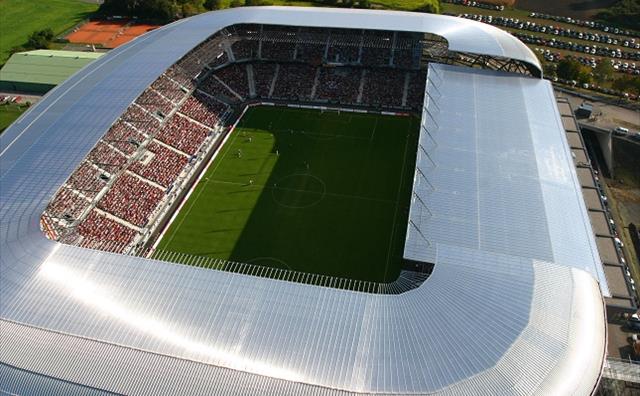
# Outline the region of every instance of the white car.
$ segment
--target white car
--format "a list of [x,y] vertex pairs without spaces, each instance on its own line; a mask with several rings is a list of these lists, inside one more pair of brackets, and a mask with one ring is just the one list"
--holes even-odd
[[620,136],[625,136],[629,134],[629,129],[627,128],[622,127],[618,127],[613,130],[613,132],[614,134]]

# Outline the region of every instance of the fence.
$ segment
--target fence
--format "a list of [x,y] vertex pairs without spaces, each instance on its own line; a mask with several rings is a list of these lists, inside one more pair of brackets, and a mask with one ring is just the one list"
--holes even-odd
[[620,359],[608,357],[603,368],[603,377],[623,381],[635,383],[640,383],[640,361],[636,361],[629,359]]
[[383,283],[328,276],[324,275],[308,273],[287,269],[268,267],[259,265],[243,263],[208,257],[162,250],[148,251],[139,253],[154,259],[188,265],[241,274],[291,282],[375,294],[386,294],[397,295],[418,287],[429,277],[430,273],[402,270],[395,282]]

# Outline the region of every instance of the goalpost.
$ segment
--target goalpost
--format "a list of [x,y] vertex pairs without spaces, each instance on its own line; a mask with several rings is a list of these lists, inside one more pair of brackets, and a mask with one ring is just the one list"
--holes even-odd
[[320,110],[321,110],[321,114],[328,113],[333,113],[339,115],[341,114],[341,110],[338,108],[331,108],[321,107]]

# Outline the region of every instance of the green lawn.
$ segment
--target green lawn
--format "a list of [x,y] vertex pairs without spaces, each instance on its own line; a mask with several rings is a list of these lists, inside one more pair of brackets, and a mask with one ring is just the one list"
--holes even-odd
[[28,107],[11,104],[12,105],[0,105],[0,134],[14,121],[25,111],[26,111]]
[[388,282],[397,278],[401,266],[417,143],[418,123],[417,118],[350,114],[322,113],[318,111],[260,107],[249,111],[214,160],[161,241],[155,257],[167,257],[167,252],[178,252],[319,274],[369,281]]
[[84,19],[97,10],[98,5],[76,0],[0,0],[0,65],[5,63],[9,56],[11,48],[22,45],[26,42],[29,35],[35,31],[50,28],[57,34],[62,33]]

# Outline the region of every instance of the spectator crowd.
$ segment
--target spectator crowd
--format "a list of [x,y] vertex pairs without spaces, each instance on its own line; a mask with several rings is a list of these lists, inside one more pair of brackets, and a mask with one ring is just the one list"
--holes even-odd
[[380,31],[366,33],[361,30],[346,30],[248,25],[237,25],[217,34],[196,47],[154,81],[123,113],[113,124],[50,202],[43,216],[47,216],[47,224],[54,224],[59,236],[83,245],[121,251],[137,241],[154,220],[167,200],[179,177],[194,164],[194,159],[204,152],[205,142],[218,138],[217,132],[231,121],[239,105],[249,100],[263,98],[345,104],[404,110],[420,108],[424,91],[425,73],[421,58],[426,44],[421,35]]

